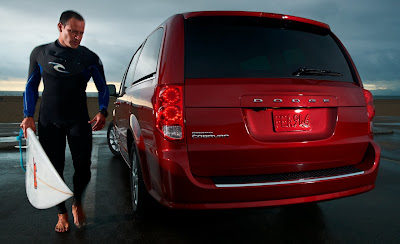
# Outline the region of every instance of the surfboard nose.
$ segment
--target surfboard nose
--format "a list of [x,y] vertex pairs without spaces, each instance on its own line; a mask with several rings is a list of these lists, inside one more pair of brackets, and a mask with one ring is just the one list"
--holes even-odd
[[42,209],[46,209],[55,206],[73,196],[73,193],[65,183],[57,172],[53,165],[44,151],[34,132],[29,127],[27,131],[28,136],[27,141],[27,156],[26,185],[26,190],[27,196],[30,202],[35,208]]

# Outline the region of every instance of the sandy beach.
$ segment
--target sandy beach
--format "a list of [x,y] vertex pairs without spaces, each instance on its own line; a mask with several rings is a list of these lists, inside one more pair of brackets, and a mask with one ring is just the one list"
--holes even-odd
[[[0,123],[18,123],[22,121],[23,117],[23,100],[21,96],[0,96]],[[97,97],[87,97],[87,101],[89,113],[90,118],[92,118],[97,114],[99,110],[98,99]],[[112,118],[111,113],[114,108],[114,103],[116,99],[115,97],[110,97],[109,108],[108,110],[110,114],[107,119],[109,122]],[[38,114],[40,102],[40,97],[37,103],[35,117],[35,121],[37,121]]]
[[376,110],[376,116],[400,116],[400,99],[376,99],[375,98],[374,103]]
[[[0,96],[0,123],[18,123],[22,121],[23,115],[23,110],[22,97],[14,96]],[[374,104],[376,108],[376,116],[400,116],[400,99],[375,99]],[[91,119],[98,111],[98,102],[97,97],[88,97],[88,106]],[[110,97],[110,102],[109,111],[110,115],[114,107],[115,97]],[[40,103],[40,99],[39,99],[36,112],[38,111],[38,107]],[[36,113],[35,120],[37,120],[38,113]],[[112,116],[108,116],[108,120],[111,120]]]

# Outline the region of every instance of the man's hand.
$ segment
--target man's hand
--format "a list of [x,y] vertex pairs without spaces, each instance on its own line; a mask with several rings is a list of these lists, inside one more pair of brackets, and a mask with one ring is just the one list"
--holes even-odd
[[93,127],[92,128],[93,131],[97,131],[103,129],[106,123],[106,118],[102,113],[98,113],[91,121],[89,121],[90,124],[95,123]]
[[24,118],[20,125],[20,126],[23,130],[25,140],[27,137],[27,129],[30,128],[35,132],[36,131],[34,118],[32,117],[28,117]]

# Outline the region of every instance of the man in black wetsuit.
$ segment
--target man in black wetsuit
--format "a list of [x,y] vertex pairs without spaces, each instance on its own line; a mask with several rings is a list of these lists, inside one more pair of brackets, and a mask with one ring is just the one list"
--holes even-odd
[[[92,131],[101,130],[106,123],[107,109],[109,98],[108,88],[107,88],[102,64],[98,56],[87,48],[80,45],[84,31],[85,22],[81,15],[73,11],[65,11],[61,15],[58,25],[59,37],[55,42],[36,47],[31,53],[29,71],[29,76],[24,95],[24,120],[20,123],[26,137],[26,128],[35,129],[35,122],[33,118],[38,97],[38,89],[39,83],[43,78],[44,87],[40,109],[38,124],[39,139],[46,153],[61,177],[63,177],[65,155],[66,137],[70,148],[75,172],[73,177],[74,189],[74,196],[72,206],[72,211],[75,225],[79,227],[83,225],[85,218],[82,206],[82,196],[91,176],[90,168],[91,162],[92,138]],[[90,122],[86,101],[86,89],[87,83],[92,76],[99,93],[99,112]],[[58,232],[64,232],[69,230],[69,226],[67,210],[64,202],[58,205],[58,222],[55,229]]]

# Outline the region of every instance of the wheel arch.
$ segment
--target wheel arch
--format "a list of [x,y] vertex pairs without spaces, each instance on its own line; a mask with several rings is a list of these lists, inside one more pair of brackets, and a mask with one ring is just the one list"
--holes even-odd
[[[135,115],[131,114],[130,117],[130,126],[129,130],[127,134],[127,144],[129,152],[129,155],[131,155],[132,145],[134,145],[134,147],[139,157],[140,169],[141,167],[144,182],[148,191],[152,188],[149,173],[149,169],[147,163],[147,158],[146,156],[144,139],[141,133],[141,130],[139,122]],[[132,167],[131,162],[130,162],[128,167]]]

